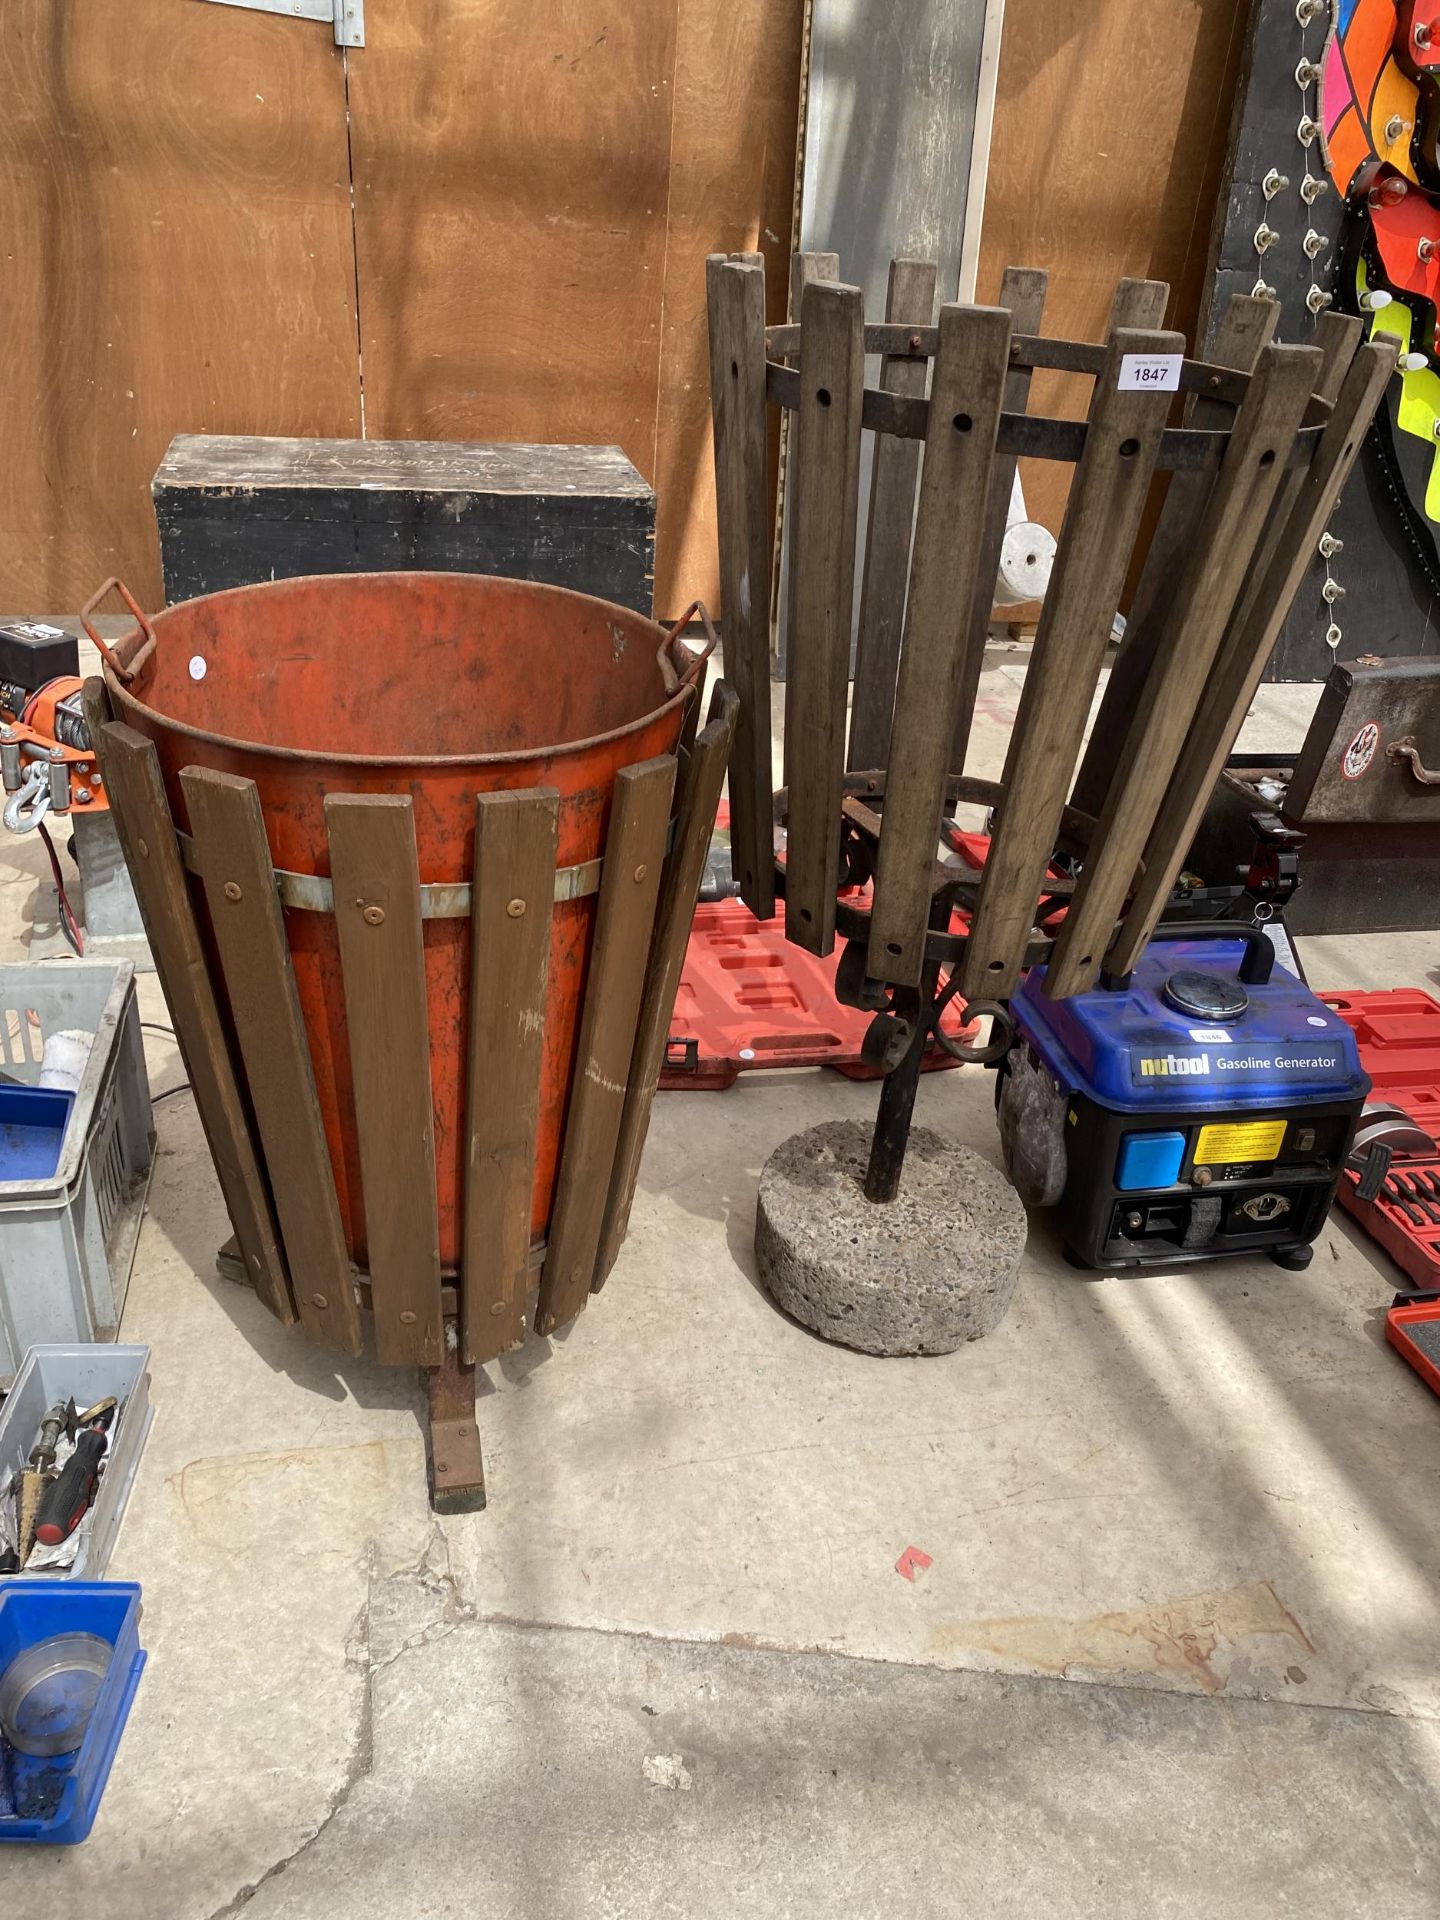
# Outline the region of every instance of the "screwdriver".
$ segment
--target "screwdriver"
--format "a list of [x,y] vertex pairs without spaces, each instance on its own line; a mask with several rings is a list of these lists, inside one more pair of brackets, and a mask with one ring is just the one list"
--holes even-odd
[[35,1532],[36,1541],[43,1546],[55,1546],[68,1538],[78,1525],[94,1498],[99,1478],[100,1464],[106,1454],[107,1442],[105,1431],[97,1427],[80,1432],[70,1458],[42,1495]]

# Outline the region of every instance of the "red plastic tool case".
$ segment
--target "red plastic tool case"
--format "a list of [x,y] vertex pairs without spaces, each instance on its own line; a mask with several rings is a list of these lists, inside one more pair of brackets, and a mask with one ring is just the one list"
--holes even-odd
[[[874,1078],[874,1071],[861,1060],[861,1044],[872,1014],[839,1004],[834,993],[840,947],[827,959],[816,958],[785,941],[783,914],[762,923],[737,899],[701,903],[697,909],[670,1027],[666,1063],[659,1082],[663,1088],[718,1089],[732,1086],[743,1069],[830,1066],[852,1078]],[[965,1015],[957,1004],[944,1017],[947,1031],[966,1033]],[[927,1068],[958,1064],[937,1048],[926,1059]],[[979,1023],[970,1022],[968,1037],[973,1037]]]
[[1386,1313],[1386,1338],[1434,1392],[1440,1393],[1440,1294],[1427,1293],[1411,1297],[1400,1296]]
[[[1326,993],[1319,996],[1343,1018],[1355,1034],[1362,1064],[1374,1083],[1372,1101],[1393,1101],[1440,1143],[1440,1002],[1417,988],[1373,992]],[[1354,1198],[1359,1175],[1348,1171],[1338,1192],[1342,1204],[1390,1254],[1420,1289],[1440,1289],[1440,1222],[1418,1226],[1381,1194],[1369,1202]],[[1433,1156],[1397,1161],[1399,1171],[1414,1169],[1440,1173],[1440,1147]]]

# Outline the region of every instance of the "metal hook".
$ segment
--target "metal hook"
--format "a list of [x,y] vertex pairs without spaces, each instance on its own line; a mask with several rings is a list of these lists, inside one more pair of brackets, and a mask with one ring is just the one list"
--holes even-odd
[[24,781],[10,796],[4,807],[3,822],[6,829],[14,834],[21,834],[38,828],[50,809],[51,801],[48,765],[33,761]]

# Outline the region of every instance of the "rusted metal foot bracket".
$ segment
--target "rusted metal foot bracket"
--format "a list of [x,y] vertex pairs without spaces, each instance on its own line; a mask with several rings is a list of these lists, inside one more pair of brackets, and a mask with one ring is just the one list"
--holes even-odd
[[480,1438],[475,1409],[475,1366],[464,1364],[448,1343],[453,1329],[447,1327],[446,1356],[442,1366],[420,1370],[428,1392],[429,1432],[428,1473],[432,1511],[442,1514],[478,1512],[487,1506]]

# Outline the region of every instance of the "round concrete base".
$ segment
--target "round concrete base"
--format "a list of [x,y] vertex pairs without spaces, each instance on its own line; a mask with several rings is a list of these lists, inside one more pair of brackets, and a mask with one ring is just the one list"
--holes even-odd
[[760,1274],[773,1298],[788,1314],[827,1339],[878,1355],[947,1353],[998,1325],[1013,1297],[1026,1238],[1026,1215],[1020,1199],[999,1171],[970,1149],[917,1125],[910,1136],[899,1196],[887,1206],[869,1203],[862,1192],[872,1129],[860,1122],[836,1121],[819,1124],[783,1142],[766,1162],[760,1185],[755,1244]]

